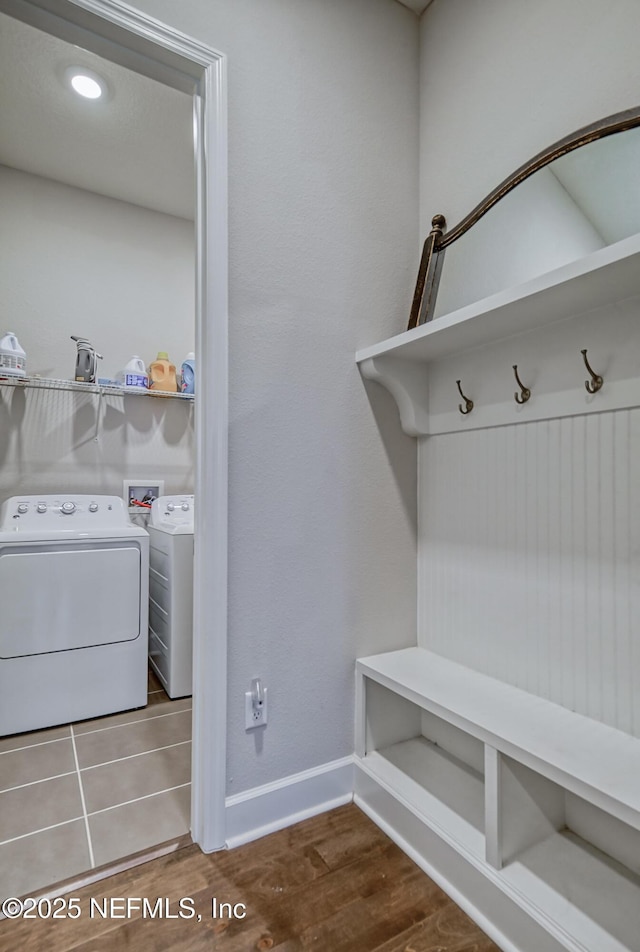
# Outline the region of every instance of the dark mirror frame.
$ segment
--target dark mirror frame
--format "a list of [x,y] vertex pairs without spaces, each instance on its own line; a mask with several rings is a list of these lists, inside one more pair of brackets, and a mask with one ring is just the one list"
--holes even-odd
[[432,218],[432,229],[424,243],[408,327],[412,329],[433,319],[437,293],[446,248],[462,236],[499,201],[526,179],[556,159],[591,142],[640,126],[640,106],[611,115],[586,126],[559,140],[536,155],[530,160],[521,166],[498,186],[449,232],[445,234],[446,219],[439,213]]

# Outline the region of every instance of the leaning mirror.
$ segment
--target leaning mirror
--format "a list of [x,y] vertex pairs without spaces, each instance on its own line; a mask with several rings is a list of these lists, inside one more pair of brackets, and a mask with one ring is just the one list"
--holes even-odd
[[424,245],[409,323],[409,329],[531,279],[640,232],[640,106],[587,125],[542,151],[501,183],[455,227],[447,231],[444,215],[434,215],[431,232]]

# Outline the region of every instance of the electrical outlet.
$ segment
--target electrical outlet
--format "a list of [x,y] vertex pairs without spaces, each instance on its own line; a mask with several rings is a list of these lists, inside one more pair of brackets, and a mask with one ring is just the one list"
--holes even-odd
[[263,694],[263,701],[260,706],[254,707],[253,702],[253,696],[252,692],[245,692],[245,730],[251,730],[258,727],[264,727],[267,723],[267,699],[268,691],[265,687]]

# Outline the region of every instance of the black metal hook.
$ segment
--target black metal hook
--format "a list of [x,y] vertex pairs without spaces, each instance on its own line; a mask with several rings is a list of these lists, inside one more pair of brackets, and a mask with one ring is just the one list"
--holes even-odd
[[582,349],[581,352],[587,370],[591,376],[591,381],[585,381],[585,388],[591,395],[597,392],[603,387],[603,377],[595,373],[591,367],[587,359],[587,349]]
[[513,396],[518,404],[525,404],[530,398],[531,394],[531,390],[525,386],[519,378],[517,365],[513,365],[513,369],[517,383],[520,388],[521,393],[519,395],[516,391]]
[[466,397],[463,392],[461,388],[461,380],[456,381],[460,395],[465,402],[465,410],[460,403],[459,406],[459,411],[464,415],[470,413],[473,409],[474,405],[473,401]]

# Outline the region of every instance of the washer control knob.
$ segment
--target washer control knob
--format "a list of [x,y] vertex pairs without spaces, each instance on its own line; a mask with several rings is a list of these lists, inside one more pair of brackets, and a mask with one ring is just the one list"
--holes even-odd
[[71,501],[67,501],[62,504],[61,509],[62,514],[71,514],[75,511],[76,507],[75,503]]
[[182,507],[181,507],[183,511],[188,511],[189,509],[189,503],[187,502],[183,502]]
[[22,514],[26,513],[28,510],[28,504],[24,503],[20,503],[17,507],[17,511]]
[[173,503],[169,502],[167,505],[167,510],[170,512],[174,511],[175,506],[174,505]]
[[47,504],[42,502],[41,502],[37,504],[37,512],[40,513],[45,513],[47,510]]
[[97,512],[99,507],[97,503],[96,502],[92,502],[89,506],[89,511],[93,513],[93,512]]

